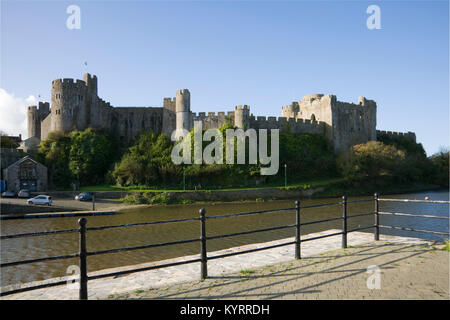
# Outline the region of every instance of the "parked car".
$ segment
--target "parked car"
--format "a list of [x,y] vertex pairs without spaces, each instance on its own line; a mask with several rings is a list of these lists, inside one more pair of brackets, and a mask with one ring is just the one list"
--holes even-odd
[[30,191],[26,189],[23,189],[19,191],[17,196],[20,198],[30,198],[31,196],[31,195]]
[[51,206],[52,204],[52,200],[50,196],[44,195],[39,195],[35,197],[27,200],[27,204],[40,204],[47,205]]
[[91,201],[93,198],[93,192],[83,192],[75,196],[75,200],[84,201]]
[[11,191],[6,191],[2,193],[1,196],[5,198],[9,197],[10,198],[16,197],[16,193]]

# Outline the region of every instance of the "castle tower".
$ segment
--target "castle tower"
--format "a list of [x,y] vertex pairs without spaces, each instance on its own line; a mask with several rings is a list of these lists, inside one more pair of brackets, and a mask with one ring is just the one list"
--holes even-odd
[[39,114],[40,121],[41,121],[47,117],[47,116],[50,112],[50,104],[47,102],[38,102],[38,106]]
[[375,101],[373,100],[369,100],[362,96],[358,98],[358,104],[364,107],[365,108],[365,112],[364,113],[366,118],[367,126],[367,135],[368,141],[376,141],[377,139],[376,128],[376,119],[377,105]]
[[27,110],[27,116],[28,134],[28,138],[34,137],[41,138],[41,126],[40,119],[38,111],[37,106],[29,106]]
[[249,127],[249,113],[250,109],[248,105],[239,105],[235,107],[234,118],[234,126],[238,128],[244,129],[248,129]]
[[176,128],[177,130],[181,129],[185,129],[189,131],[191,130],[190,119],[190,93],[188,89],[184,89],[182,90],[177,90],[175,101],[176,107]]
[[97,89],[98,91],[97,84],[97,79],[96,75],[91,76],[89,73],[85,73],[83,76],[83,80],[85,83],[87,87],[88,94],[93,94],[97,96]]
[[298,102],[295,101],[290,104],[291,105],[286,105],[282,107],[282,112],[281,116],[283,117],[290,118],[296,118],[298,113],[299,113],[299,106]]
[[[73,130],[84,130],[87,126],[86,102],[87,92],[87,87],[85,81],[69,79],[57,79],[52,82],[51,115],[51,126],[50,131],[60,131],[69,132]],[[95,81],[95,89],[96,87],[96,79]]]

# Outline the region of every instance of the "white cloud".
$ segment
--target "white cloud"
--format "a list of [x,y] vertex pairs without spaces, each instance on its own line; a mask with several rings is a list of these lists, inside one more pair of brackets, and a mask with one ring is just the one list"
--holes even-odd
[[22,134],[22,139],[27,138],[27,107],[31,105],[36,105],[37,101],[35,97],[31,95],[27,98],[16,97],[0,87],[0,130],[10,135],[17,135]]

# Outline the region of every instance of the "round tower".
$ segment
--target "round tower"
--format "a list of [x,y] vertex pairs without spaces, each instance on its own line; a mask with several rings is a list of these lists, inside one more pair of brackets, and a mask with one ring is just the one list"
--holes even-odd
[[28,134],[28,138],[35,137],[39,138],[40,140],[40,120],[38,112],[37,106],[29,106],[27,110],[27,120]]
[[234,126],[238,128],[244,129],[248,129],[249,127],[249,112],[250,108],[246,105],[242,106],[243,105],[239,105],[235,107],[234,120]]
[[74,81],[73,79],[57,79],[52,82],[51,115],[51,131],[60,131],[69,132],[75,130],[81,130],[85,129],[87,125],[86,118],[86,94],[87,88],[85,82],[81,80]]
[[176,97],[176,105],[175,109],[176,113],[176,128],[177,130],[181,129],[185,129],[189,131],[191,130],[190,119],[190,93],[188,89],[184,89],[182,90],[177,90]]

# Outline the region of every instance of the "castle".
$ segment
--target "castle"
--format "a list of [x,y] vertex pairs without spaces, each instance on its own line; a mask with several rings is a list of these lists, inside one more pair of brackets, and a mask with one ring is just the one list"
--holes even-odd
[[28,138],[46,139],[50,132],[58,130],[66,132],[85,129],[89,127],[104,129],[117,136],[124,142],[132,140],[143,130],[170,135],[176,129],[192,129],[194,121],[202,121],[203,129],[217,128],[229,121],[237,128],[270,129],[278,129],[282,132],[321,134],[327,138],[337,153],[357,144],[375,140],[381,135],[387,135],[393,137],[404,137],[416,141],[415,133],[410,132],[404,133],[376,130],[376,116],[377,106],[375,101],[360,97],[357,104],[338,101],[335,95],[314,94],[306,96],[301,100],[282,107],[280,118],[256,116],[250,113],[250,107],[246,105],[237,105],[233,111],[224,112],[192,113],[190,106],[190,92],[186,89],[178,90],[174,98],[164,98],[162,107],[114,107],[97,96],[97,76],[86,73],[82,80],[64,79],[57,79],[52,82],[51,105],[47,102],[39,102],[38,106],[28,106]]

